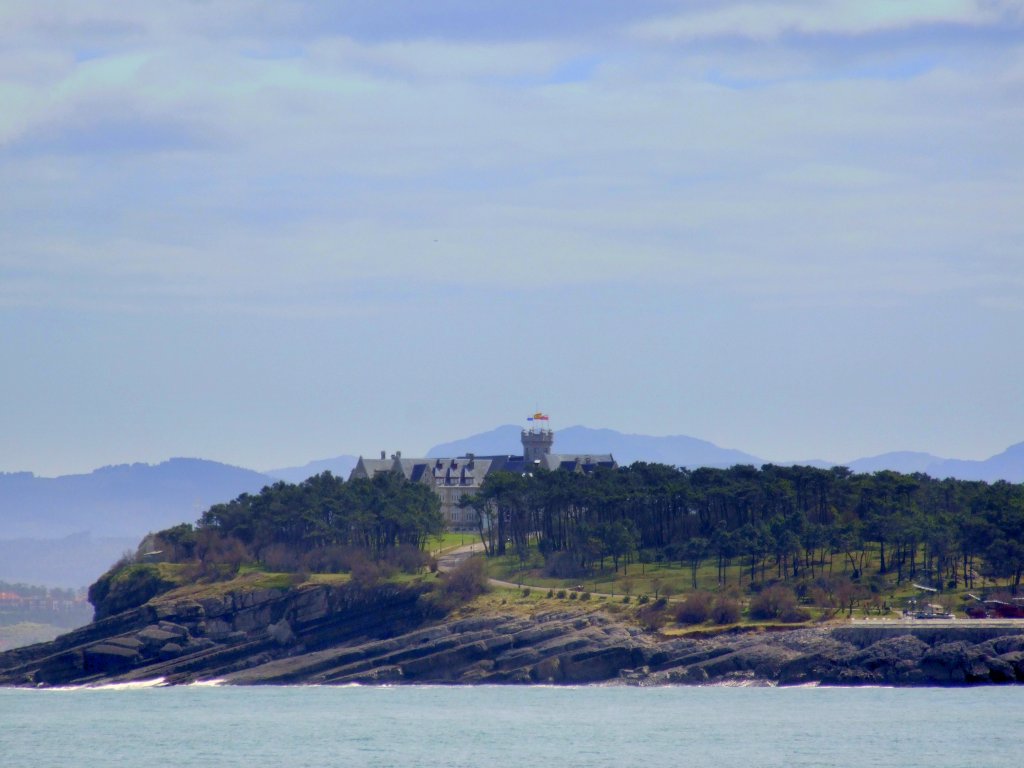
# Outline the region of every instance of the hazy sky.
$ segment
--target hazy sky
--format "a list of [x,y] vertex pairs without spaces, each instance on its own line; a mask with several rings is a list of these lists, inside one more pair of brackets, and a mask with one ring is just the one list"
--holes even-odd
[[194,455],[262,469],[347,453],[402,450],[408,454],[545,409],[556,427],[580,424],[651,434],[688,434],[771,458],[844,460],[901,448],[983,459],[1024,437],[1024,0],[608,0],[407,0],[334,2],[6,2],[0,14],[0,469],[59,474],[120,462]]

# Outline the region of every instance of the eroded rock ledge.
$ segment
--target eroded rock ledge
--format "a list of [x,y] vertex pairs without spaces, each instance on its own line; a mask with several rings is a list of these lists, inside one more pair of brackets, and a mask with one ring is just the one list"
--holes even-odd
[[368,589],[320,585],[288,590],[259,589],[191,600],[158,601],[109,617],[53,641],[0,654],[0,684],[27,686],[111,683],[162,677],[170,684],[217,678],[233,684],[452,683],[458,684],[605,683],[644,685],[724,683],[950,685],[1024,682],[1024,630],[989,627],[826,627],[778,632],[733,632],[706,637],[662,638],[597,609],[589,613],[555,611],[527,616],[488,614],[439,620],[421,599],[421,587],[389,585]]

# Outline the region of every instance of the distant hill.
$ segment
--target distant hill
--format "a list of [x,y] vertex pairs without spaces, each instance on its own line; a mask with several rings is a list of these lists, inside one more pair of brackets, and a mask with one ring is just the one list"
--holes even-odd
[[[582,426],[573,426],[555,432],[553,453],[612,453],[619,465],[627,465],[637,461],[644,461],[692,467],[702,466],[725,467],[737,464],[751,464],[760,466],[764,460],[741,451],[719,447],[710,442],[687,436],[649,436],[623,433],[609,429],[595,429]],[[481,455],[499,454],[520,454],[522,450],[520,439],[521,427],[514,425],[505,425],[490,431],[435,446],[428,451],[427,457],[456,456],[471,452]]]
[[[620,465],[627,465],[635,461],[659,462],[677,466],[695,467],[699,466],[724,467],[740,464],[762,465],[769,461],[739,450],[722,448],[710,442],[687,436],[654,436],[626,434],[612,430],[576,426],[555,431],[554,453],[612,453]],[[870,473],[885,470],[907,473],[922,472],[938,478],[952,477],[967,480],[1024,482],[1024,443],[1019,443],[984,461],[949,459],[922,452],[894,452],[852,460],[843,464],[858,473]],[[430,457],[455,456],[473,452],[479,455],[521,453],[520,425],[504,425],[493,430],[435,446],[426,453]],[[838,463],[816,459],[801,461],[771,461],[780,465],[808,465],[826,469]]]
[[1009,447],[1006,451],[984,460],[967,460],[942,458],[927,453],[907,452],[898,452],[852,461],[846,465],[853,471],[869,473],[885,469],[907,473],[921,472],[937,478],[952,478],[992,482],[1003,480],[1014,483],[1024,482],[1024,442]]
[[427,452],[427,457],[448,457],[464,455],[468,453],[474,453],[478,455],[517,455],[522,453],[522,446],[520,440],[521,427],[514,425],[503,425],[489,431],[453,441],[436,445]]
[[[135,464],[105,467],[86,474],[46,478],[28,472],[0,474],[0,579],[31,582],[55,586],[80,586],[90,583],[127,549],[134,547],[145,533],[195,519],[212,504],[227,501],[244,492],[255,492],[279,479],[295,483],[326,470],[346,479],[357,459],[352,455],[342,455],[299,466],[260,472],[201,459],[176,458],[155,465]],[[554,449],[558,453],[612,453],[621,465],[644,461],[691,467],[767,463],[757,456],[687,436],[649,436],[576,426],[556,431]],[[969,480],[1024,482],[1024,442],[986,460],[976,461],[944,458],[921,452],[896,452],[852,460],[844,464],[856,472],[869,473],[885,469],[906,473],[923,472],[938,478],[951,477]],[[432,447],[428,457],[521,453],[520,426],[505,425],[486,432]],[[808,464],[821,467],[833,466],[827,461],[773,463]]]
[[46,478],[27,472],[0,475],[0,579],[38,583],[50,586],[80,586],[90,584],[126,550],[134,548],[145,534],[182,522],[193,522],[212,504],[232,499],[244,492],[255,492],[274,481],[262,473],[201,459],[176,458],[156,465],[136,464],[105,467],[86,474]]
[[968,480],[983,480],[991,482],[998,480],[1004,480],[1017,483],[1024,482],[1024,443],[1017,443],[1001,453],[982,461],[946,459],[925,471],[937,477],[955,477]]
[[917,472],[926,473],[929,467],[945,460],[924,452],[905,452],[891,452],[872,457],[858,459],[845,464],[852,471],[858,473],[872,473],[884,470],[889,470],[908,474]]
[[202,459],[174,458],[156,465],[138,463],[105,467],[86,474],[44,478],[28,472],[0,475],[0,538],[52,538],[85,531],[99,537],[137,536],[184,521],[193,521],[211,504],[229,500],[244,492],[254,492],[274,481],[269,476],[254,471]]
[[291,483],[299,483],[312,476],[328,471],[336,476],[347,480],[350,473],[358,461],[358,456],[343,455],[337,457],[313,461],[299,467],[294,467],[266,470],[263,474],[275,479]]

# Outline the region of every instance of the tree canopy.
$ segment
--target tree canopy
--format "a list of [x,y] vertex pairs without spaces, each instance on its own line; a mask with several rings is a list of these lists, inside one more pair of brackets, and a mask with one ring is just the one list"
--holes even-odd
[[972,586],[977,573],[1007,579],[1017,588],[1024,568],[1024,485],[943,479],[885,471],[857,475],[842,467],[777,466],[687,469],[639,462],[628,467],[598,470],[590,474],[540,471],[528,476],[497,473],[486,478],[480,493],[464,502],[479,512],[480,535],[489,553],[503,555],[510,544],[517,552],[535,542],[546,558],[568,558],[584,572],[605,558],[629,560],[636,552],[652,552],[659,558],[687,563],[694,572],[707,557],[717,561],[720,578],[726,564],[740,557],[751,579],[813,577],[836,557],[857,577],[864,569],[866,550],[871,549],[876,569],[901,581],[910,578],[930,579],[933,583]]
[[335,547],[354,548],[377,560],[402,547],[421,548],[427,537],[441,533],[444,527],[439,500],[428,486],[407,481],[397,473],[380,473],[372,479],[356,479],[348,483],[326,471],[297,484],[281,482],[265,487],[257,494],[243,494],[231,501],[210,507],[193,526],[185,523],[156,534],[160,546],[173,550],[173,559],[205,558],[203,549],[212,546],[211,539],[221,543],[226,540],[240,544],[256,561],[265,561],[270,553],[286,552],[295,555]]

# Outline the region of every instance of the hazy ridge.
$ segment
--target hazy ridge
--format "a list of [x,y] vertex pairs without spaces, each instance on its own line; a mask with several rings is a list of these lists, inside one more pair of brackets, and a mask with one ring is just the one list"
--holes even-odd
[[[81,586],[95,579],[127,548],[133,546],[144,534],[185,521],[194,521],[207,507],[280,480],[296,482],[326,470],[345,477],[357,461],[355,455],[343,454],[332,458],[316,460],[300,466],[258,471],[197,458],[176,458],[154,465],[138,463],[100,468],[90,473],[47,478],[27,472],[0,473],[0,579],[28,581],[54,586]],[[761,465],[769,462],[761,457],[685,435],[653,436],[622,433],[614,430],[575,426],[556,431],[555,451],[562,453],[612,453],[621,465],[643,460],[690,467],[725,467],[737,464]],[[855,472],[895,471],[969,480],[1024,482],[1024,443],[1017,444],[983,461],[945,458],[922,452],[894,452],[842,462]],[[504,425],[486,432],[436,445],[427,452],[429,456],[516,454],[520,452],[519,425]],[[773,463],[833,466],[829,461],[777,461]]]

